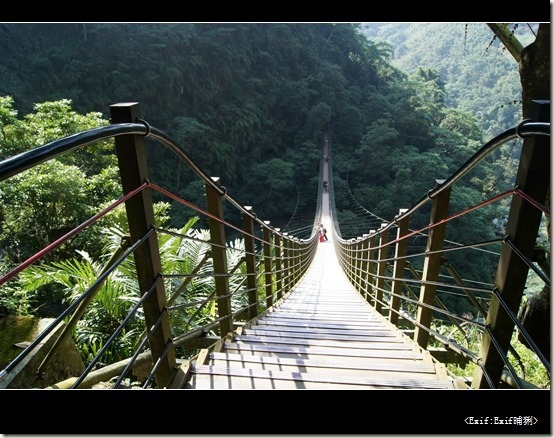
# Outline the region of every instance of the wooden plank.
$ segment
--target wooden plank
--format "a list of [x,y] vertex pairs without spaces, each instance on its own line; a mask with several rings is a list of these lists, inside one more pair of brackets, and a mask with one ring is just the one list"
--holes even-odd
[[312,328],[323,328],[349,330],[370,330],[376,328],[382,328],[383,324],[378,322],[356,323],[349,322],[341,324],[336,322],[317,322],[307,319],[303,321],[295,320],[290,320],[283,318],[279,318],[273,319],[269,318],[265,318],[262,320],[257,321],[256,326],[278,326],[295,327],[311,329]]
[[313,313],[285,312],[280,313],[272,312],[266,316],[266,319],[280,318],[284,319],[288,319],[292,321],[304,320],[307,321],[320,320],[332,322],[341,321],[350,324],[356,322],[366,323],[373,322],[379,322],[376,316],[368,315],[351,315],[347,313],[345,314],[338,312],[331,314],[321,315]]
[[365,342],[359,341],[337,341],[322,339],[307,339],[287,337],[288,338],[278,337],[268,337],[243,335],[234,337],[237,343],[250,343],[281,344],[303,346],[318,346],[352,350],[353,349],[406,349],[412,350],[413,346],[405,343],[399,338],[381,337],[368,337]]
[[[411,362],[401,361],[394,362],[390,361],[359,361],[331,359],[325,357],[310,359],[306,359],[295,357],[291,358],[268,356],[261,356],[226,353],[212,353],[210,356],[213,361],[225,361],[229,363],[252,364],[286,366],[291,366],[317,368],[332,368],[337,369],[360,370],[389,371],[420,373],[434,373],[435,369],[433,365],[410,361]],[[238,365],[243,367],[245,365]]]
[[354,315],[368,313],[368,307],[366,307],[367,303],[360,302],[349,304],[345,303],[342,299],[335,302],[321,303],[322,302],[314,303],[295,303],[291,300],[285,305],[280,306],[274,310],[280,312],[311,312],[316,311],[324,313],[334,313],[338,311],[342,313],[352,314]]
[[218,375],[228,377],[240,377],[258,380],[285,380],[299,382],[307,382],[363,386],[367,388],[400,389],[452,389],[454,384],[450,381],[446,381],[415,379],[379,379],[363,378],[347,375],[306,375],[305,373],[272,371],[208,366],[204,365],[199,365],[195,367],[195,374]]
[[272,329],[248,329],[243,332],[245,335],[269,337],[273,336],[294,338],[315,339],[337,340],[352,341],[371,341],[373,337],[385,337],[401,339],[398,334],[387,330],[374,331],[370,332],[346,333],[336,330],[315,329],[307,330],[288,327],[288,328],[280,330]]
[[413,350],[408,348],[395,350],[371,348],[356,350],[349,350],[347,355],[344,350],[333,347],[294,347],[283,345],[265,345],[261,344],[257,345],[247,344],[231,343],[226,346],[226,351],[235,351],[244,353],[257,354],[267,353],[276,354],[287,354],[299,357],[311,357],[315,355],[347,357],[376,358],[390,358],[412,360],[422,360],[422,354],[414,352]]
[[380,332],[384,328],[380,326],[356,329],[346,329],[339,327],[329,327],[325,325],[321,327],[290,326],[286,325],[268,325],[263,324],[251,326],[248,330],[258,333],[262,331],[269,333],[272,332],[289,333],[287,332],[296,333],[312,333],[325,335],[326,334],[335,334],[343,336],[350,336],[354,338],[373,334],[375,332]]
[[299,372],[309,376],[326,376],[328,377],[337,375],[342,376],[349,376],[358,378],[387,379],[405,379],[438,380],[434,371],[413,373],[413,371],[403,371],[388,369],[351,369],[347,367],[326,367],[280,364],[245,363],[220,360],[214,360],[210,365],[216,367],[220,367],[237,368],[253,370],[277,371],[282,372]]
[[376,338],[390,338],[387,340],[396,339],[402,341],[398,334],[388,330],[375,331],[371,333],[354,335],[350,334],[345,334],[330,332],[319,332],[299,330],[278,331],[274,330],[253,329],[249,329],[244,332],[245,336],[265,337],[268,338],[274,336],[285,338],[298,338],[311,339],[330,340],[371,342]]

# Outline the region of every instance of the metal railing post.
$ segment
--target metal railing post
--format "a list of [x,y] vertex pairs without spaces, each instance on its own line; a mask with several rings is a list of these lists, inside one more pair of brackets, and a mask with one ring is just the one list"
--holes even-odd
[[[159,362],[155,374],[157,386],[163,388],[168,384],[176,364],[175,352],[171,342],[171,328],[168,314],[165,310],[166,306],[166,294],[163,281],[158,281],[154,291],[143,303],[145,321],[147,328],[157,326],[149,340],[152,357],[152,364]],[[148,180],[147,164],[144,137],[136,135],[115,136],[115,144],[123,192],[127,194]],[[157,237],[156,233],[152,233],[145,244],[138,247],[134,253],[134,258],[141,297],[145,294],[162,274],[161,261]],[[155,226],[155,219],[150,188],[125,202],[130,234],[131,243],[136,242]],[[110,106],[110,111],[112,124],[127,123],[136,123],[140,118],[139,103],[121,103]],[[161,316],[161,322],[156,325]]]
[[[543,204],[546,199],[550,185],[550,136],[532,136],[524,139],[516,179],[516,186],[532,199]],[[507,224],[506,237],[526,256],[531,258],[542,216],[541,211],[519,196],[513,196]],[[518,313],[529,269],[527,265],[508,245],[504,245],[501,252],[495,283],[498,292],[514,314]],[[500,348],[507,351],[510,344],[514,326],[513,321],[506,313],[495,294],[493,294],[489,307],[486,323]],[[481,345],[482,366],[493,382],[500,382],[504,363],[489,334],[484,333]],[[533,121],[541,122],[550,120],[550,101],[532,101],[531,113]],[[476,369],[472,386],[478,388],[490,388],[482,369]]]
[[[402,292],[405,263],[405,257],[407,250],[407,239],[403,238],[409,231],[409,224],[410,216],[406,216],[398,221],[397,240],[398,240],[396,245],[391,288],[391,298],[389,318],[390,322],[397,325],[398,321],[400,305],[401,300],[400,296]],[[399,216],[409,210],[406,209],[399,209]]]
[[258,315],[257,294],[257,278],[255,254],[254,229],[254,217],[251,212],[253,208],[250,206],[245,206],[246,213],[242,213],[243,219],[243,225],[245,249],[245,258],[247,274],[248,304],[249,302],[249,318],[253,319]]
[[[220,195],[210,184],[206,183],[205,186],[207,205],[207,209],[211,216],[208,218],[210,234],[210,240],[212,247],[212,258],[215,277],[214,279],[216,291],[220,332],[222,338],[233,331],[233,323],[228,272],[226,246],[224,223],[223,207]],[[219,185],[220,181],[220,177],[212,177],[212,180]]]
[[[450,186],[437,196],[432,202],[432,207],[430,221],[431,226],[428,236],[422,276],[422,281],[419,296],[419,302],[429,306],[434,304],[436,293],[436,283],[439,277],[442,255],[441,251],[443,247],[446,229],[446,223],[438,224],[447,217],[451,191]],[[419,305],[416,318],[421,326],[417,325],[414,334],[414,340],[423,348],[426,350],[429,338],[429,332],[423,328],[430,328],[433,313],[430,308]],[[437,180],[438,185],[442,184],[445,180]]]

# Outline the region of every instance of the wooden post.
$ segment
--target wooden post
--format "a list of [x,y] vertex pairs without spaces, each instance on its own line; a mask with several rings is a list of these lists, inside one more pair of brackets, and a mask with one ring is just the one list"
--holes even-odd
[[346,274],[348,278],[351,283],[353,282],[353,274],[354,270],[353,261],[353,255],[352,257],[353,251],[353,239],[349,239],[346,244],[346,248],[347,262],[346,264],[347,268]]
[[[214,217],[209,217],[210,240],[212,245],[212,255],[215,278],[215,284],[217,300],[218,315],[221,319],[219,323],[220,331],[220,336],[223,338],[229,333],[233,331],[233,324],[232,311],[228,273],[226,246],[224,223],[223,207],[219,193],[210,184],[206,183],[205,185],[208,213]],[[212,177],[213,181],[219,184],[220,180],[218,177]]]
[[377,271],[377,275],[375,285],[375,309],[379,312],[381,312],[383,307],[382,303],[383,297],[383,293],[385,282],[385,278],[387,263],[386,259],[387,257],[389,236],[388,230],[381,230],[388,225],[385,223],[381,223],[380,242],[380,247],[378,251]]
[[296,285],[300,278],[302,273],[301,252],[301,248],[299,243],[298,238],[294,238],[293,243],[293,251],[292,249],[293,256],[293,284]]
[[265,226],[263,228],[263,239],[264,269],[265,273],[264,275],[265,281],[266,303],[267,309],[273,305],[273,293],[272,289],[273,285],[272,276],[273,278],[272,265],[271,250],[272,242],[271,231],[269,227],[270,221],[264,221]]
[[[524,138],[516,181],[516,185],[531,198],[540,203],[545,203],[550,184],[550,136],[531,136]],[[507,236],[523,255],[531,258],[542,216],[541,211],[519,196],[513,195],[507,226]],[[514,314],[518,313],[529,269],[522,259],[505,243],[501,251],[495,283],[498,292]],[[504,310],[497,297],[493,295],[489,307],[486,323],[500,347],[506,352],[511,341],[514,327],[514,323]],[[500,382],[504,363],[499,353],[492,342],[489,333],[484,333],[480,352],[483,367],[492,382]],[[550,120],[550,102],[534,100],[531,108],[532,120],[540,122]],[[482,368],[476,368],[471,387],[480,388],[490,388]]]
[[290,253],[289,248],[291,243],[287,233],[284,233],[283,246],[283,259],[284,281],[284,293],[287,293],[291,288],[291,268]]
[[370,235],[368,241],[368,266],[367,270],[368,272],[368,276],[367,293],[366,300],[375,307],[375,296],[373,292],[372,284],[375,284],[376,279],[374,273],[375,263],[374,256],[375,258],[376,238],[377,234],[376,230],[370,230]]
[[359,291],[367,302],[369,292],[368,287],[368,261],[369,243],[368,234],[364,234],[362,238],[363,238],[361,245],[360,256],[361,260],[360,267],[360,272]]
[[253,207],[249,206],[246,206],[244,207],[247,212],[242,214],[243,218],[243,225],[245,248],[245,258],[247,274],[248,301],[249,305],[249,318],[253,319],[258,315],[257,292],[257,278],[255,254],[254,229],[254,217],[251,212]]
[[276,286],[276,300],[280,299],[283,295],[283,288],[282,275],[283,277],[282,268],[282,246],[281,248],[282,243],[281,238],[279,234],[280,229],[276,228],[275,231],[276,231],[274,239],[275,249],[274,253],[275,257],[275,264]]
[[359,291],[361,291],[361,283],[362,273],[361,269],[362,265],[362,257],[363,241],[361,237],[357,237],[354,247],[353,256],[355,265],[354,276],[354,282],[355,288]]
[[[436,294],[436,285],[431,283],[438,281],[441,264],[442,250],[444,242],[446,227],[446,223],[432,227],[429,231],[424,262],[419,298],[419,302],[430,306],[434,303]],[[447,217],[451,191],[450,187],[441,192],[432,202],[432,208],[430,220],[430,225],[436,224]],[[417,313],[417,321],[424,327],[429,328],[432,320],[432,310],[423,306],[419,306]],[[429,335],[428,331],[419,326],[415,327],[414,339],[422,348],[426,349],[428,343]],[[437,184],[442,184],[445,180],[437,180]]]
[[[407,239],[403,238],[409,232],[409,223],[410,217],[408,216],[398,221],[397,240],[398,240],[395,251],[395,259],[393,269],[393,278],[391,288],[391,298],[389,319],[391,323],[397,325],[398,321],[400,306],[401,301],[400,297],[403,287],[403,281],[405,265],[405,257],[407,250]],[[399,216],[406,212],[408,209],[399,209]]]
[[[155,291],[145,300],[143,305],[145,320],[147,328],[153,327],[164,313],[161,322],[154,331],[149,341],[153,363],[161,358],[155,375],[157,386],[162,389],[167,385],[176,365],[175,352],[171,345],[168,352],[162,357],[166,348],[171,341],[171,330],[168,313],[164,311],[166,305],[166,294],[163,281],[158,281]],[[148,180],[148,173],[144,137],[137,135],[115,136],[116,153],[119,165],[123,193],[127,194]],[[139,246],[134,253],[134,257],[141,297],[149,290],[162,273],[159,249],[156,233],[152,233],[145,244]],[[138,195],[131,198],[125,202],[130,234],[132,244],[138,241],[150,230],[155,226],[155,220],[150,189],[145,189]],[[110,106],[112,124],[135,123],[140,119],[139,103],[121,103]]]

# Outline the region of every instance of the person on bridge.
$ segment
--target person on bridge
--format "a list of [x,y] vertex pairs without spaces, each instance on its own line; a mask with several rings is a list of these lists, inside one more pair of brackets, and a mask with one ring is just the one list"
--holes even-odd
[[320,223],[319,226],[319,231],[320,241],[327,241],[328,239],[327,234],[326,236],[327,231],[324,227],[323,224]]

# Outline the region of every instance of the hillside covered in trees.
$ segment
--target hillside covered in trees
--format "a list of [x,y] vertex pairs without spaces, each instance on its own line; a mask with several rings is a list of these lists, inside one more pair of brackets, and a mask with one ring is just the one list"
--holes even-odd
[[[222,181],[238,198],[255,204],[259,212],[282,227],[295,209],[296,198],[281,193],[298,193],[309,198],[314,194],[309,183],[317,174],[320,144],[323,130],[330,129],[334,152],[352,159],[354,149],[366,167],[372,159],[361,142],[363,137],[386,154],[391,144],[414,146],[418,152],[436,150],[440,157],[455,166],[468,157],[467,143],[483,141],[483,126],[495,125],[486,132],[503,130],[518,120],[516,106],[503,118],[491,112],[518,99],[517,70],[504,55],[478,61],[474,46],[485,43],[486,25],[471,25],[482,29],[480,42],[467,38],[468,57],[451,56],[459,49],[464,50],[460,35],[461,23],[435,30],[433,36],[454,49],[434,55],[429,46],[428,26],[417,23],[397,31],[393,25],[382,25],[376,29],[391,42],[374,42],[366,40],[370,27],[340,24],[5,24],[0,26],[0,36],[9,43],[0,49],[2,57],[0,95],[11,95],[20,114],[31,112],[35,103],[69,98],[75,110],[81,113],[96,111],[106,115],[110,104],[122,101],[137,101],[141,103],[144,118],[179,141],[197,163]],[[183,186],[187,178],[177,178],[164,157],[156,156],[159,179]],[[501,86],[488,87],[499,101],[493,104],[481,90],[485,85],[473,86],[484,77],[490,77],[490,85],[502,81],[510,88],[504,95],[498,92]],[[404,38],[405,55],[399,69],[391,66],[398,38]],[[466,137],[454,142],[428,130],[438,128],[439,124]],[[455,82],[457,60],[472,66],[472,72]],[[391,215],[392,211],[364,202],[366,206],[380,214]],[[402,196],[407,199],[420,192],[415,188]],[[445,34],[461,41],[452,46]],[[466,89],[453,93],[452,88],[460,88],[465,81]],[[450,152],[444,153],[442,144],[447,144]]]
[[[436,70],[445,85],[445,104],[449,107],[461,109],[471,114],[483,130],[484,134],[487,139],[518,123],[521,119],[521,85],[517,63],[485,23],[363,23],[362,28],[364,34],[371,40],[388,42],[393,49],[392,64],[411,75],[423,66]],[[534,23],[515,23],[510,26],[525,47],[534,40],[538,25]]]
[[[9,44],[0,45],[0,89],[1,159],[83,129],[107,123],[110,104],[135,100],[141,104],[143,118],[175,139],[204,171],[218,177],[234,198],[287,232],[294,212],[302,211],[313,221],[323,134],[328,133],[331,138],[334,194],[344,237],[367,232],[368,224],[356,216],[351,198],[378,216],[389,219],[421,198],[437,179],[448,177],[491,136],[519,121],[516,108],[509,103],[518,99],[516,66],[471,53],[467,58],[452,55],[454,50],[486,50],[486,41],[469,38],[438,53],[444,64],[425,56],[428,38],[416,24],[398,34],[384,24],[368,34],[370,28],[354,24],[310,23],[286,24],[118,24],[114,23],[22,24],[0,24],[0,37]],[[12,188],[0,187],[0,256],[4,265],[14,264],[38,249],[39,241],[25,235],[26,247],[13,251],[35,217],[43,232],[35,236],[59,236],[61,229],[49,229],[38,207],[23,215]],[[77,225],[88,209],[109,201],[117,192],[112,162],[103,149],[99,155],[84,151],[80,160],[65,164],[84,172],[90,184],[64,201],[69,205],[76,195],[81,202],[63,210],[72,212],[64,222],[64,227]],[[493,162],[481,167],[462,187],[463,201],[451,207],[455,212],[501,190],[514,174],[516,158],[513,148],[499,151]],[[202,187],[188,171],[177,166],[172,156],[158,149],[148,149],[153,181],[202,204]],[[501,208],[479,214],[466,229],[457,229],[449,238],[462,242],[470,232],[472,241],[492,239],[493,228],[481,226],[503,218],[506,212]],[[489,268],[485,255],[482,259],[460,260],[460,270],[467,275]],[[177,208],[167,213],[170,225],[181,228],[188,220]],[[13,228],[16,217],[26,217],[19,230]],[[499,99],[489,100],[483,90],[488,89]],[[452,27],[451,38],[459,38],[458,27]],[[78,188],[60,183],[60,191]],[[60,202],[46,199],[42,208]],[[438,30],[432,39],[446,39]]]

